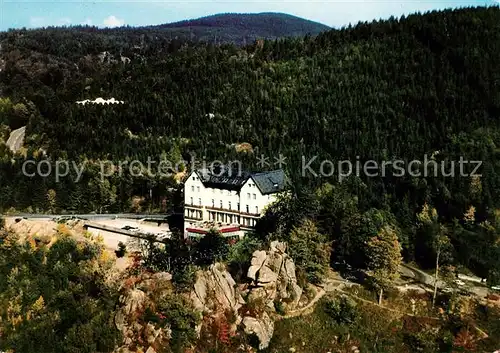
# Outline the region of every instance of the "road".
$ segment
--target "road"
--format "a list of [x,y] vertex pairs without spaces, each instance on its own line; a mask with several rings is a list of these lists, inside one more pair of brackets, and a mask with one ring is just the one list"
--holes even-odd
[[126,213],[118,214],[61,214],[57,215],[41,214],[33,214],[17,213],[19,214],[7,215],[3,215],[6,217],[16,218],[37,219],[44,219],[65,218],[74,217],[82,219],[92,220],[101,219],[130,219],[139,220],[143,219],[166,220],[169,216],[174,215],[182,215],[182,213],[158,214],[124,214]]
[[[403,263],[400,267],[400,272],[403,276],[411,278],[418,282],[426,285],[430,287],[434,287],[434,276],[428,274],[423,271],[412,266]],[[479,297],[484,298],[488,294],[488,290],[485,286],[481,286],[464,285],[458,287],[464,290]],[[445,282],[441,280],[438,280],[437,285],[438,289],[441,291],[449,288],[449,285]],[[477,282],[477,278],[463,275],[459,275],[459,278],[468,281],[469,277],[473,282]]]
[[11,133],[8,140],[7,141],[6,145],[15,153],[19,151],[23,144],[25,135],[26,127],[22,127],[11,132]]

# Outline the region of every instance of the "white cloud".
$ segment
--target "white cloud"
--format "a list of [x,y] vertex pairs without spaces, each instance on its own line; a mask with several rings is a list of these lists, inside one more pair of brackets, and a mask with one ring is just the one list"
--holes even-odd
[[93,22],[92,19],[88,18],[83,22],[80,24],[82,25],[86,26],[84,25],[92,26]]
[[120,19],[113,15],[111,15],[104,20],[103,23],[106,27],[116,27],[123,26],[125,22],[123,19]]

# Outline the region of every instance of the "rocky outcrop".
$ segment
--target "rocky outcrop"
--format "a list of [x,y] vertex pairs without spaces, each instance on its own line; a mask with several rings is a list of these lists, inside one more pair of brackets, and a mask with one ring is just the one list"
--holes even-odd
[[191,294],[191,298],[196,308],[205,313],[210,313],[219,310],[230,310],[237,312],[244,302],[240,293],[238,292],[236,283],[230,274],[222,264],[215,264],[210,267],[208,271],[198,271],[196,281],[194,285],[194,290]]
[[154,307],[154,300],[160,298],[162,293],[169,293],[171,288],[171,274],[164,272],[158,273],[144,273],[136,277],[127,278],[128,286],[123,288],[123,293],[120,298],[120,307],[115,316],[115,324],[118,330],[122,333],[123,337],[122,345],[115,350],[115,353],[126,353],[130,352],[129,348],[139,342],[147,348],[147,352],[155,352],[154,347],[161,346],[161,344],[171,338],[171,331],[169,327],[156,327],[152,322],[144,322],[143,318],[145,311],[149,308]]
[[248,271],[248,278],[252,280],[254,288],[262,288],[265,290],[254,290],[267,298],[267,301],[275,301],[273,300],[285,301],[288,309],[292,309],[296,307],[302,294],[302,288],[298,285],[295,270],[295,265],[293,261],[286,252],[286,243],[276,241],[271,243],[269,252],[261,251],[256,251],[253,255],[250,267]]
[[258,338],[259,342],[259,349],[264,349],[268,347],[274,331],[274,323],[268,314],[265,311],[260,318],[248,317],[244,317],[242,323],[244,328],[244,332],[249,335],[254,335]]
[[253,308],[245,313],[242,322],[245,333],[255,335],[259,341],[259,349],[264,349],[268,346],[274,331],[274,324],[268,313],[274,311],[276,302],[281,302],[281,306],[286,310],[293,310],[298,304],[302,295],[302,288],[298,285],[295,270],[295,265],[293,261],[286,252],[287,248],[286,243],[276,241],[271,243],[270,251],[255,251],[252,258],[250,267],[246,276],[253,282],[247,292],[247,307]]
[[[292,259],[286,253],[286,243],[273,242],[269,251],[258,251],[254,252],[247,275],[252,284],[238,286],[223,264],[212,265],[208,270],[197,272],[194,287],[189,296],[196,309],[203,313],[206,318],[219,318],[230,312],[234,315],[235,321],[230,330],[234,332],[239,326],[247,335],[253,335],[259,340],[259,349],[265,349],[269,344],[274,332],[274,323],[270,314],[275,311],[275,302],[280,301],[285,309],[292,309],[296,307],[302,295],[302,288],[298,286],[295,271],[295,265]],[[197,331],[201,332],[201,325]],[[204,322],[213,322],[209,319]]]

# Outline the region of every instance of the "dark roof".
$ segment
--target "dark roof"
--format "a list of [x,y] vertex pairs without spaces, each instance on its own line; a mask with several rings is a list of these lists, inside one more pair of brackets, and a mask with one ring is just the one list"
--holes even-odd
[[275,171],[256,173],[251,175],[257,186],[263,195],[276,193],[284,190],[286,186],[286,176],[283,170],[275,170]]
[[277,170],[268,172],[254,173],[250,173],[232,169],[226,169],[214,171],[210,171],[209,169],[201,169],[196,171],[196,173],[204,185],[206,187],[236,191],[240,191],[242,187],[251,176],[254,181],[263,195],[279,192],[284,190],[286,186],[286,177],[283,170]]
[[250,175],[249,173],[231,169],[216,170],[212,171],[208,169],[204,169],[198,170],[196,172],[205,187],[222,189],[229,190],[239,191],[248,179]]

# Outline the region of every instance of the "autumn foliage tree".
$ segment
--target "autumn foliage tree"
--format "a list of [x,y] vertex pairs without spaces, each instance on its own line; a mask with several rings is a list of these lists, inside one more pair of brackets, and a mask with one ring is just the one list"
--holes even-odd
[[384,225],[380,230],[377,235],[371,238],[367,243],[367,252],[369,261],[368,266],[368,273],[371,277],[373,283],[379,291],[379,305],[382,304],[383,293],[385,289],[389,288],[399,276],[399,267],[402,261],[401,252],[401,248],[396,229],[388,225]]
[[325,276],[329,267],[331,250],[331,244],[325,236],[319,232],[315,223],[310,220],[305,220],[300,226],[296,227],[291,231],[288,244],[290,256],[294,259],[297,268],[305,273],[308,280],[312,283],[318,284],[321,283]]
[[17,236],[7,233],[0,240],[0,336],[0,350],[5,351],[15,348],[16,352],[31,353],[45,352],[50,353],[68,353],[73,352],[92,353],[111,352],[118,341],[119,334],[113,323],[114,304],[117,299],[114,290],[106,284],[105,279],[109,264],[101,246],[93,243],[80,243],[68,237],[59,238],[50,248],[30,242],[20,241]]

